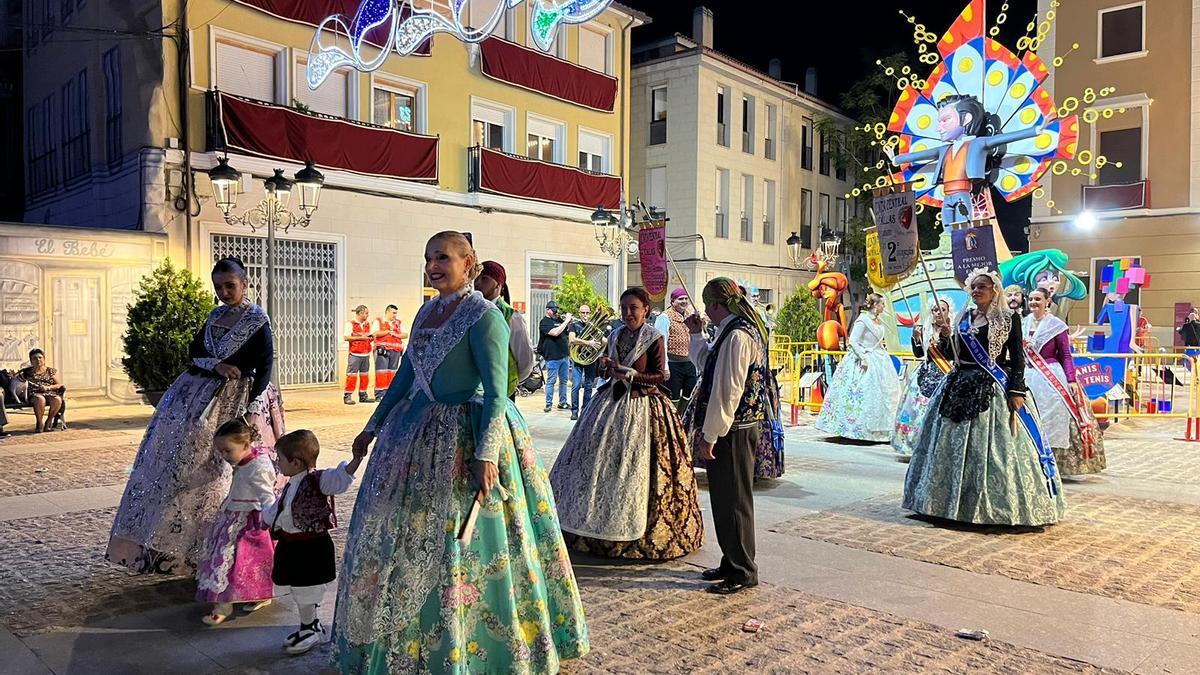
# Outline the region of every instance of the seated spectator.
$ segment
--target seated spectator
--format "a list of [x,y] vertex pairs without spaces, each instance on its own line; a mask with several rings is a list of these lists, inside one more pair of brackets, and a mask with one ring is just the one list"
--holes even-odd
[[36,420],[35,433],[50,430],[55,419],[62,407],[65,389],[56,370],[47,366],[44,352],[36,347],[29,354],[31,365],[19,371],[19,376],[28,383],[28,400],[34,409]]

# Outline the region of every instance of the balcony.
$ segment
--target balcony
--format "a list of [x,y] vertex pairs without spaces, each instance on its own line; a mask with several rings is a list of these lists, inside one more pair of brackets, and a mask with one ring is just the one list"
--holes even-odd
[[649,137],[649,145],[658,145],[667,143],[667,123],[665,119],[652,121],[650,124]]
[[715,236],[718,238],[728,238],[728,228],[726,223],[725,214],[719,212],[715,214]]
[[722,122],[718,122],[716,132],[716,141],[718,145],[729,147],[729,140],[727,132],[726,124]]
[[496,37],[490,37],[480,43],[481,73],[487,77],[598,111],[614,112],[619,88],[616,78]]
[[438,138],[410,133],[342,118],[297,110],[274,104],[235,96],[221,92],[208,92],[207,145],[209,151],[230,151],[300,163],[311,161],[320,166],[361,174],[406,180],[436,182],[438,178]]
[[741,230],[740,234],[741,240],[747,242],[752,241],[752,237],[753,229],[750,218],[743,216],[740,220]]
[[774,138],[766,138],[764,141],[764,154],[767,160],[776,160],[776,146]]
[[1147,179],[1131,183],[1107,185],[1086,185],[1082,187],[1082,195],[1083,209],[1095,212],[1150,208],[1150,183]]
[[[320,26],[325,19],[332,15],[340,15],[352,19],[359,10],[360,0],[306,0],[302,2],[295,0],[237,0],[240,4],[248,5],[263,12],[290,22],[303,24],[314,27]],[[386,22],[367,32],[364,38],[366,42],[380,47],[389,44],[389,34],[392,24]],[[431,56],[432,39],[427,39],[413,54],[417,56]],[[401,6],[400,19],[406,18],[413,10],[407,3]]]
[[512,197],[590,209],[600,206],[609,209],[619,209],[622,198],[622,182],[620,177],[528,158],[478,146],[468,148],[468,189],[472,192],[489,193]]

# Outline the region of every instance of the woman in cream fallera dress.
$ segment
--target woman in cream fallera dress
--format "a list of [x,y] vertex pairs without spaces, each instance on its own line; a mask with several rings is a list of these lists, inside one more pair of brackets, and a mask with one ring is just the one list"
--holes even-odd
[[823,406],[815,422],[815,428],[832,436],[864,441],[889,442],[893,433],[900,388],[898,376],[884,345],[884,328],[880,318],[883,308],[883,298],[877,294],[870,294],[851,330],[846,354],[838,365],[826,394]]

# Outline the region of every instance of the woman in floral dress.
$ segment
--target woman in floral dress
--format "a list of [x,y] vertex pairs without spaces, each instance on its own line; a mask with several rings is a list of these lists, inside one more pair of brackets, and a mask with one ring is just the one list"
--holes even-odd
[[883,297],[872,292],[868,297],[853,326],[848,341],[848,351],[836,369],[821,410],[815,422],[815,428],[832,436],[864,441],[889,442],[893,431],[899,395],[899,380],[890,356],[884,346],[884,327],[880,318],[884,308]]
[[229,420],[244,415],[257,430],[262,449],[274,460],[274,440],[284,433],[281,399],[271,380],[273,365],[273,340],[267,312],[247,298],[247,270],[239,259],[226,258],[215,264],[211,276],[220,305],[211,312],[203,328],[195,336],[189,349],[192,365],[176,379],[160,400],[143,438],[113,524],[106,559],[143,574],[152,572],[191,576],[195,574],[205,527],[216,515],[228,493],[233,469],[212,451],[214,431]]
[[[419,672],[553,673],[563,661],[583,655],[590,649],[583,612],[548,477],[538,458],[523,418],[506,396],[509,333],[501,311],[471,287],[480,269],[472,246],[460,232],[442,232],[427,242],[425,271],[439,294],[417,312],[408,352],[388,393],[354,444],[358,454],[375,442],[351,521],[339,583],[334,635],[338,664],[343,672],[377,674]],[[467,527],[475,502],[480,502],[473,528]]]
[[950,340],[952,308],[948,300],[940,297],[922,317],[922,324],[914,326],[911,346],[915,357],[925,359],[910,377],[899,405],[891,444],[904,461],[911,456],[913,443],[925,419],[932,395],[950,368],[949,360],[952,356]]
[[606,381],[585,409],[579,423],[575,425],[551,471],[551,482],[559,499],[560,517],[568,544],[575,549],[607,557],[658,560],[677,558],[698,549],[703,543],[703,527],[691,459],[691,446],[679,416],[659,385],[666,379],[664,336],[646,321],[651,299],[642,288],[630,288],[621,297],[621,312],[624,324],[609,337],[607,355],[600,359],[600,374]]

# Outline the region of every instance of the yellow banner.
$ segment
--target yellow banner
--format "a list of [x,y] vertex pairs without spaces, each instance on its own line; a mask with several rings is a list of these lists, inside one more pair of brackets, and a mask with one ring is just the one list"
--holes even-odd
[[902,276],[885,274],[882,258],[878,233],[874,228],[869,228],[865,234],[865,246],[867,265],[867,274],[870,284],[877,289],[888,289],[895,285],[900,280]]

